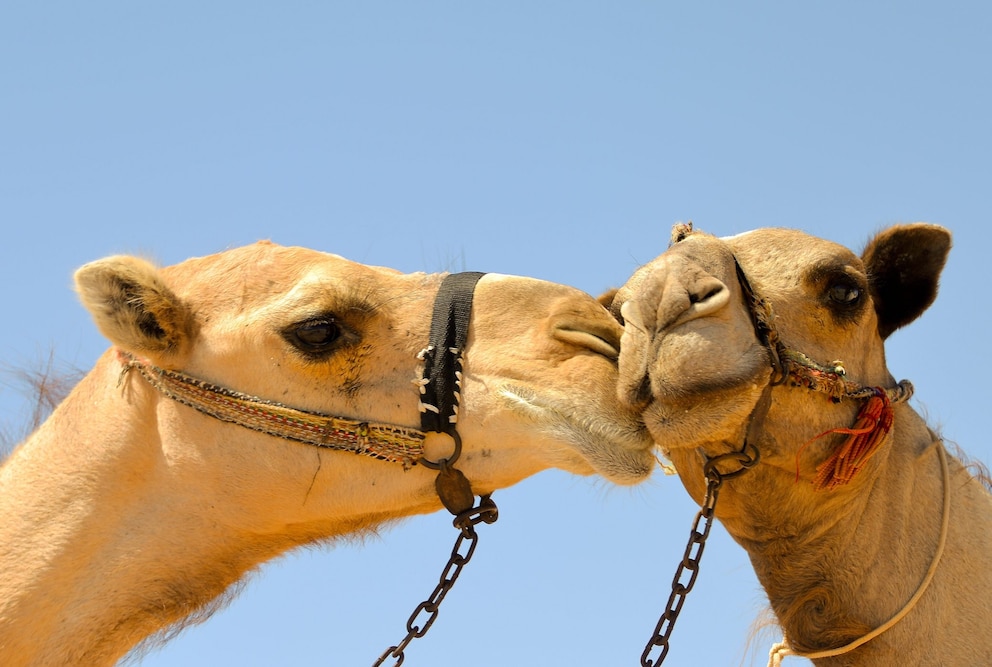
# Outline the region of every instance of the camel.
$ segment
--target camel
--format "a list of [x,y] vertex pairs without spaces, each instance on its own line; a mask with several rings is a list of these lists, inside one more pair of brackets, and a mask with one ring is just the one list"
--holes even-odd
[[992,607],[988,604],[992,590],[992,499],[980,473],[972,474],[906,402],[912,391],[910,382],[896,382],[886,366],[884,343],[890,334],[918,318],[934,301],[952,237],[940,226],[920,223],[892,226],[873,237],[859,257],[843,246],[790,229],[761,229],[721,239],[693,229],[677,224],[669,250],[637,271],[616,294],[610,309],[623,323],[619,394],[629,406],[638,408],[693,499],[704,506],[709,491],[717,503],[711,512],[746,551],[786,638],[772,650],[771,665],[791,655],[805,656],[819,666],[992,664]]
[[[395,520],[440,509],[434,471],[419,462],[452,460],[453,440],[447,434],[419,432],[425,346],[441,275],[406,274],[311,250],[262,242],[161,268],[134,256],[114,256],[82,266],[74,276],[80,299],[112,346],[46,421],[13,452],[0,471],[0,665],[112,665],[149,637],[204,619],[247,572],[295,546],[366,533]],[[621,327],[599,302],[576,289],[528,278],[487,274],[478,281],[462,361],[456,426],[463,446],[457,464],[474,494],[485,495],[552,466],[581,475],[597,473],[618,484],[632,484],[647,477],[657,462],[653,443],[635,410],[620,405],[615,393]],[[350,447],[316,447],[308,444],[293,420],[352,431]],[[225,411],[245,413],[274,412],[248,428]],[[217,409],[194,406],[196,392],[220,399]]]

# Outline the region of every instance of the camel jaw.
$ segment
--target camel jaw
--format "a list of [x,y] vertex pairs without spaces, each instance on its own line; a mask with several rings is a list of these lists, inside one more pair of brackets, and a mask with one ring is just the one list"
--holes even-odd
[[618,419],[616,415],[598,415],[596,410],[576,411],[574,404],[568,397],[545,391],[540,392],[515,384],[507,384],[499,388],[497,395],[505,408],[527,419],[530,428],[564,446],[550,451],[556,466],[577,474],[599,474],[615,484],[630,485],[643,481],[651,474],[657,464],[654,441],[644,424],[634,417],[626,420]]

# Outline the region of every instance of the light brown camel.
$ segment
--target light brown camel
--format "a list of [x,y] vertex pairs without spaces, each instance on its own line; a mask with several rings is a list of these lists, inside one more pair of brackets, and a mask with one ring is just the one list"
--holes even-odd
[[[841,246],[792,230],[767,228],[721,239],[677,225],[670,250],[637,271],[617,294],[611,309],[625,324],[621,357],[621,396],[629,405],[640,407],[650,431],[666,451],[692,497],[702,504],[706,493],[705,462],[726,453],[745,451],[715,464],[718,473],[731,473],[760,454],[759,462],[721,485],[714,514],[747,552],[787,638],[773,659],[790,654],[812,654],[816,665],[992,665],[992,567],[992,496],[958,459],[945,454],[943,443],[906,402],[912,386],[897,383],[885,366],[884,341],[892,332],[914,320],[932,303],[950,245],[950,233],[934,224],[892,226],[872,239],[860,257]],[[865,643],[834,657],[826,657],[888,626],[895,624]],[[949,516],[944,518],[945,489],[949,495]],[[857,426],[859,434],[837,430]],[[782,361],[776,369],[770,350]],[[746,296],[749,281],[756,298]]]
[[[433,470],[415,464],[419,419],[421,351],[425,346],[440,277],[360,265],[333,255],[263,242],[160,269],[132,256],[111,257],[82,267],[75,275],[79,294],[98,326],[114,345],[39,429],[15,450],[0,472],[0,665],[111,665],[143,639],[174,624],[206,615],[230,586],[255,566],[295,546],[370,530],[390,520],[440,509]],[[635,483],[648,475],[655,464],[653,445],[637,414],[615,398],[620,327],[599,302],[575,289],[527,278],[488,274],[478,283],[465,350],[458,429],[465,445],[458,464],[478,495],[505,487],[550,466],[585,475],[598,472],[616,483]],[[174,394],[199,387],[180,382],[186,376],[296,408],[374,423],[356,437],[360,446],[392,461],[298,443],[221,421],[164,395],[151,382]],[[430,461],[449,456],[453,444],[447,435],[431,434],[423,446]],[[233,410],[267,410],[266,404],[245,405],[237,394]]]

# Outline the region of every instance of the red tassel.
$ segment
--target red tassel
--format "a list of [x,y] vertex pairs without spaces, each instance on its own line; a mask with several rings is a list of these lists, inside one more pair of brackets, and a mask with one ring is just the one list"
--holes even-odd
[[831,429],[817,436],[805,444],[797,454],[797,482],[799,473],[798,468],[798,457],[805,447],[820,438],[833,433],[848,434],[848,438],[829,458],[818,466],[814,486],[817,490],[832,489],[848,483],[876,452],[893,425],[893,410],[889,399],[884,390],[876,389],[876,393],[868,399],[858,414],[854,425],[850,428]]

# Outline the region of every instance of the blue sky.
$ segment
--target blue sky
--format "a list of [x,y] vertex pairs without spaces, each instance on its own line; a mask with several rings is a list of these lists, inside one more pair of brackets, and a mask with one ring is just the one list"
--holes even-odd
[[[121,251],[149,255],[166,264],[267,238],[408,271],[478,270],[538,276],[596,293],[623,282],[637,266],[664,250],[672,223],[687,219],[711,233],[731,234],[762,226],[796,227],[859,249],[875,230],[896,222],[924,220],[950,227],[956,238],[938,301],[919,322],[892,337],[887,351],[893,375],[916,383],[914,405],[972,456],[992,462],[992,444],[979,428],[988,405],[990,297],[985,289],[992,206],[992,9],[980,2],[785,3],[389,2],[17,3],[0,7],[0,295],[7,314],[0,330],[0,364],[8,368],[34,364],[54,350],[59,365],[89,367],[106,346],[71,291],[70,274],[84,262]],[[406,665],[635,665],[664,604],[695,510],[677,479],[659,476],[631,490],[550,470],[496,495],[501,521],[480,528],[480,545],[427,637],[409,647]],[[446,514],[414,518],[362,543],[296,553],[263,567],[232,606],[140,661],[143,666],[367,665],[401,636],[409,612],[432,590],[455,535]],[[700,579],[676,627],[668,665],[762,665],[773,631],[746,642],[766,603],[743,552],[718,528],[705,553]],[[0,381],[0,425],[15,433],[27,408],[14,380]]]

